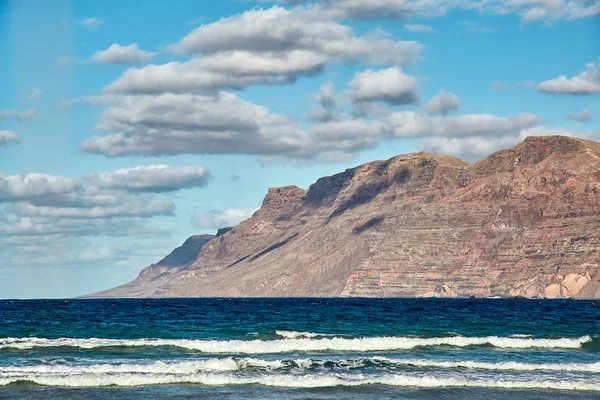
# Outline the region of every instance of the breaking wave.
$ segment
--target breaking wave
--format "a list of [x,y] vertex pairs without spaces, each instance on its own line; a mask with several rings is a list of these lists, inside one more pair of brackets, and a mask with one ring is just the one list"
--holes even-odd
[[275,375],[263,375],[247,377],[224,373],[179,374],[131,373],[102,373],[91,375],[86,374],[72,375],[53,375],[49,376],[32,374],[12,377],[0,378],[0,386],[9,384],[27,382],[49,386],[74,387],[131,386],[170,384],[229,385],[260,385],[278,387],[301,388],[311,388],[343,386],[382,385],[402,387],[436,388],[453,387],[521,389],[541,389],[583,391],[600,391],[600,383],[592,383],[575,380],[563,380],[528,381],[483,379],[443,378],[424,376],[393,375],[371,378],[334,375],[306,375],[300,376],[279,374]]
[[345,338],[335,337],[329,338],[297,337],[274,340],[231,340],[227,341],[209,340],[167,339],[109,339],[93,338],[87,339],[65,338],[54,339],[36,338],[0,338],[0,349],[27,349],[61,347],[69,347],[85,349],[91,349],[111,347],[176,347],[204,353],[247,354],[260,354],[298,352],[340,351],[357,352],[407,350],[419,347],[442,346],[462,347],[473,346],[489,346],[508,349],[530,349],[534,348],[557,349],[576,349],[593,340],[588,335],[577,338],[560,338],[552,339],[501,337],[494,336],[482,337],[466,337],[460,336],[429,338],[407,337],[379,337]]
[[330,370],[338,368],[345,369],[375,367],[381,370],[402,366],[434,368],[471,369],[506,371],[554,371],[600,373],[600,362],[592,363],[556,363],[480,362],[466,360],[462,361],[451,361],[420,359],[395,359],[384,357],[375,357],[352,359],[279,359],[237,358],[227,357],[189,361],[169,362],[160,361],[144,364],[105,364],[83,365],[52,365],[10,366],[0,367],[0,378],[23,376],[30,374],[43,375],[113,374],[118,373],[192,374],[202,372],[230,372],[251,369],[274,370],[307,370],[313,368],[318,368]]

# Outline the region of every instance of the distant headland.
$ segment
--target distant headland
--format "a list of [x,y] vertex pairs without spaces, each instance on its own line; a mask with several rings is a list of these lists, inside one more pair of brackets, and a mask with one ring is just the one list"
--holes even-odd
[[353,297],[491,297],[600,298],[600,143],[559,136],[529,137],[515,147],[497,152],[473,164],[453,157],[427,153],[400,155],[385,161],[373,161],[332,176],[320,178],[306,190],[293,186],[269,189],[261,208],[249,219],[232,228],[220,230],[218,234],[193,236],[164,259],[144,269],[133,282],[86,297],[273,297],[286,296]]

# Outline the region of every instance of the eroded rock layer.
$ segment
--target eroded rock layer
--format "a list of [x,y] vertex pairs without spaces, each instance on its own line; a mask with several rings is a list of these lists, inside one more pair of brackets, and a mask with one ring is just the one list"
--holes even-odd
[[261,208],[251,218],[208,242],[192,262],[169,276],[153,292],[155,296],[409,296],[485,297],[500,296],[600,298],[600,143],[556,136],[551,137],[531,137],[513,148],[498,152],[474,164],[451,157],[425,153],[401,155],[386,161],[371,162],[330,177],[321,178],[306,190],[293,186],[270,189]]

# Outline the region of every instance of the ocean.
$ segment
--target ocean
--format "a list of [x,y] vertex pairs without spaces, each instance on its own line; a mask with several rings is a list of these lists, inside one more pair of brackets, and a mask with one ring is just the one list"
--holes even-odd
[[593,305],[590,301],[513,299],[225,299],[4,300],[0,300],[0,399],[417,399],[600,399],[600,301]]

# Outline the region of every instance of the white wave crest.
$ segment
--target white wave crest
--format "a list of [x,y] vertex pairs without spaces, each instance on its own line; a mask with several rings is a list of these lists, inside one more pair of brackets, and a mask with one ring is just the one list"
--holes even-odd
[[312,338],[324,336],[330,336],[328,335],[323,335],[315,333],[307,332],[288,331],[282,330],[276,330],[275,333],[276,335],[287,339],[304,338]]
[[252,377],[245,377],[228,374],[207,373],[203,374],[163,374],[118,373],[106,374],[57,375],[49,376],[31,374],[4,378],[0,376],[0,386],[21,381],[26,381],[49,386],[76,387],[127,386],[137,386],[167,384],[173,384],[230,385],[249,385],[254,384],[278,387],[303,388],[311,388],[341,386],[382,385],[404,387],[436,388],[447,387],[495,388],[518,389],[542,389],[584,391],[600,391],[600,383],[594,382],[573,380],[565,381],[549,380],[543,381],[525,381],[480,379],[440,378],[429,376],[419,376],[395,375],[369,378],[334,375],[264,375]]
[[463,361],[443,361],[415,359],[392,359],[384,357],[374,357],[369,359],[363,359],[366,361],[380,362],[393,365],[423,367],[446,368],[456,368],[509,371],[560,371],[581,372],[600,373],[600,362],[592,363],[563,363],[559,364],[541,363],[500,362],[493,363],[491,362],[479,362],[467,360]]
[[141,364],[105,364],[83,365],[54,365],[10,366],[0,367],[0,378],[20,376],[31,374],[42,375],[67,375],[129,373],[158,374],[192,374],[202,372],[231,372],[254,368],[272,371],[283,369],[306,370],[313,367],[340,368],[344,369],[355,368],[362,368],[369,364],[379,367],[400,366],[425,367],[453,369],[457,368],[506,371],[560,371],[600,373],[600,362],[592,363],[567,363],[559,364],[537,363],[501,362],[479,362],[467,360],[451,361],[420,359],[396,359],[384,357],[376,357],[352,359],[269,359],[247,358],[236,359],[231,357],[186,361],[157,361],[153,363]]
[[541,339],[501,337],[492,336],[486,337],[471,337],[456,336],[452,337],[428,338],[404,337],[367,337],[350,339],[337,337],[329,338],[302,338],[271,340],[232,340],[228,341],[206,340],[171,339],[106,339],[94,338],[86,339],[64,338],[55,339],[33,338],[0,338],[0,348],[26,349],[56,347],[72,347],[86,349],[91,349],[107,347],[140,347],[144,346],[157,347],[172,346],[207,353],[246,354],[265,354],[272,353],[332,351],[366,352],[375,351],[406,350],[426,346],[446,346],[461,347],[481,345],[487,345],[499,348],[516,349],[545,348],[579,348],[582,344],[591,340],[590,336],[574,338]]
[[157,361],[153,363],[141,364],[105,364],[83,365],[45,365],[0,367],[0,377],[17,376],[30,374],[43,375],[69,375],[92,374],[135,373],[176,374],[192,374],[200,372],[228,372],[251,368],[279,369],[291,365],[300,365],[293,361],[281,360],[270,360],[250,358],[236,359],[228,357],[189,361],[171,362]]

